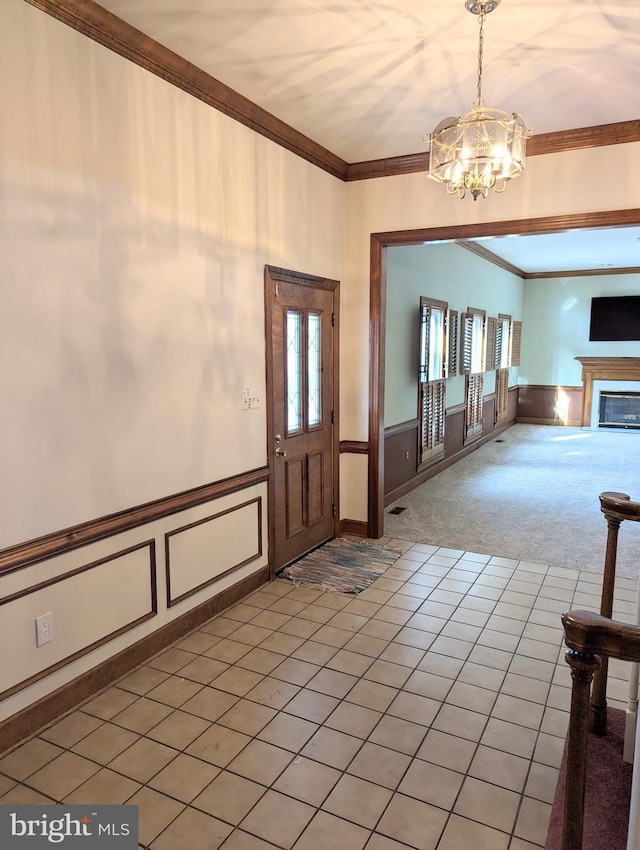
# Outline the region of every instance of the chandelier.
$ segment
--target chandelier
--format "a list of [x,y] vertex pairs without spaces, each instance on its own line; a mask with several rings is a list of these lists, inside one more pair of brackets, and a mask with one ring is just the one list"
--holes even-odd
[[509,180],[519,176],[524,171],[526,155],[526,141],[531,134],[527,129],[524,119],[516,113],[509,114],[502,110],[485,106],[482,97],[482,85],[484,26],[486,15],[494,10],[501,0],[466,0],[465,5],[468,11],[479,16],[479,36],[477,82],[477,95],[472,109],[463,117],[449,117],[442,120],[430,135],[429,177],[443,184],[449,193],[462,198],[469,192],[475,201],[481,195],[486,198],[490,190],[503,192]]

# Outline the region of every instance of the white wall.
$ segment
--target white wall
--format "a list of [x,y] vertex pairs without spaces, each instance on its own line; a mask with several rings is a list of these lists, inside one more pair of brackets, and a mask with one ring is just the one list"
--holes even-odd
[[[474,202],[470,197],[462,200],[446,195],[443,189],[421,173],[351,182],[347,187],[347,241],[344,291],[348,294],[342,309],[341,357],[349,369],[343,368],[341,376],[341,438],[349,440],[366,440],[368,436],[368,315],[370,268],[370,234],[416,228],[440,227],[496,221],[522,220],[540,217],[637,208],[640,195],[640,142],[533,157],[529,159],[525,174],[508,187],[505,193]],[[342,505],[343,516],[364,520],[363,498],[354,495],[366,493],[367,477],[354,467],[349,473],[360,478],[351,481],[350,493],[354,497]],[[609,178],[612,173],[625,173],[625,179],[613,181]]]
[[266,463],[266,409],[241,412],[241,389],[257,387],[264,401],[265,379],[263,267],[269,264],[338,279],[342,278],[345,217],[345,184],[20,0],[3,0],[1,14],[3,36],[0,62],[0,260],[2,268],[2,308],[0,312],[0,397],[3,401],[0,452],[0,548],[261,466]]
[[520,383],[568,386],[581,386],[581,364],[573,358],[578,356],[629,357],[640,357],[640,341],[614,342],[589,342],[589,335],[591,298],[608,295],[640,295],[640,274],[563,277],[526,281],[524,288],[524,310],[527,328],[523,328]]
[[[0,549],[266,465],[264,264],[339,279],[343,277],[346,185],[20,0],[3,0],[0,12],[0,266],[2,270],[0,321]],[[268,564],[267,486],[263,483],[0,577],[0,599],[6,601],[0,636],[12,655],[0,677],[0,720],[26,706]],[[36,649],[33,618],[52,611],[55,641]],[[241,411],[241,389],[257,388],[263,400],[261,408]],[[172,606],[166,598],[169,580],[173,597],[186,597]]]
[[[486,310],[488,317],[504,313],[516,320],[522,319],[523,279],[452,243],[389,247],[387,254],[387,273],[384,424],[388,427],[415,418],[417,414],[419,299],[423,296],[446,301],[450,308],[461,313],[472,307]],[[446,381],[446,406],[451,407],[464,402],[464,376],[460,375]],[[485,374],[484,395],[495,391],[495,371]],[[512,369],[511,384],[517,383],[517,369]]]

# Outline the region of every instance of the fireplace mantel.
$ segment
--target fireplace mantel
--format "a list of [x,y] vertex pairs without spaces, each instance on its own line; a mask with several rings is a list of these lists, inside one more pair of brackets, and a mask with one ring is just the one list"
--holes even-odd
[[597,380],[622,381],[640,381],[640,358],[628,357],[575,357],[582,365],[583,395],[582,418],[582,426],[589,426],[591,413],[592,402],[593,382]]

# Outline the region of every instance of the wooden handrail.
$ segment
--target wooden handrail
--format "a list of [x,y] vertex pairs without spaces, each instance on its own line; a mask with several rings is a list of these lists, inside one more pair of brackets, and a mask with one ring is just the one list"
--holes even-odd
[[640,661],[640,626],[613,620],[592,612],[572,609],[561,616],[565,634],[565,643],[570,649],[582,654],[605,655],[610,658],[631,662]]
[[613,517],[624,520],[640,521],[640,502],[631,501],[627,494],[607,491],[600,494],[599,498],[601,506],[601,510],[605,515],[605,517]]
[[569,730],[567,738],[566,769],[561,846],[561,850],[582,850],[587,751],[587,737],[591,680],[604,659],[611,658],[632,662],[640,661],[640,626],[619,622],[588,611],[572,610],[561,615],[567,648],[565,659],[571,668],[572,690]]

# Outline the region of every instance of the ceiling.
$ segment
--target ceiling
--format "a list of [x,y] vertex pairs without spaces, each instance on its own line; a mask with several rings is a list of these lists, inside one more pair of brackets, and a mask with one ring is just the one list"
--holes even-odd
[[[465,9],[464,0],[184,0],[99,0],[100,5],[349,163],[426,152],[427,135],[444,116],[465,114],[475,100],[479,20]],[[637,120],[640,112],[640,0],[503,0],[485,23],[483,92],[486,105],[520,113],[535,135]],[[496,238],[482,245],[526,272],[566,269],[640,267],[640,232],[636,227],[623,230]]]
[[[444,116],[465,114],[475,98],[479,19],[465,10],[464,0],[100,0],[102,6],[350,163],[425,151],[425,137]],[[636,0],[506,0],[486,18],[485,30],[483,93],[487,105],[522,114],[533,133],[538,134],[638,119],[640,74],[640,2]]]
[[601,274],[621,269],[640,270],[640,226],[575,230],[544,234],[492,237],[474,240],[476,245],[514,266],[526,276],[535,276],[553,273],[589,271]]

